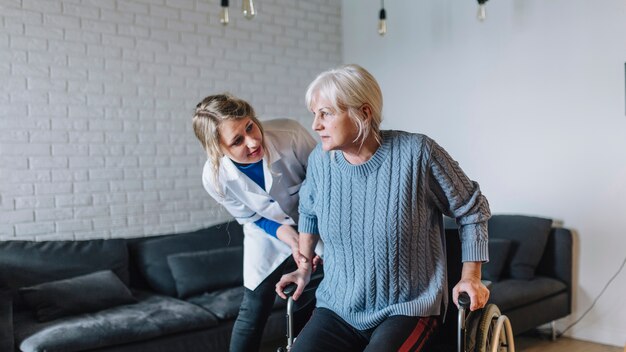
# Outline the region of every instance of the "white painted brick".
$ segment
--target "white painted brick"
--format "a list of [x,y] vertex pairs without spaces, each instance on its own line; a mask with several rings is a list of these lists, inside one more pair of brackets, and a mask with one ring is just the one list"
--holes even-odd
[[54,196],[43,196],[37,195],[39,196],[33,196],[15,197],[15,209],[34,209],[53,208],[55,205]]
[[[122,81],[123,74],[120,72],[111,71],[94,69],[89,69],[89,79],[105,83],[110,82],[118,82]],[[91,101],[96,101],[107,102],[109,97],[103,96],[105,97],[93,97],[91,96],[87,98]]]
[[118,1],[117,4],[117,8],[118,12],[127,13],[143,14],[146,15],[149,13],[149,8],[147,4],[142,4],[134,2],[126,1]]
[[13,224],[17,223],[32,222],[34,219],[34,212],[31,210],[17,210],[13,211],[0,211],[0,223],[9,223]]
[[100,45],[91,45],[87,44],[87,56],[98,56],[106,58],[114,59],[118,59],[122,57],[122,48],[112,48],[110,47],[106,48]]
[[[119,26],[122,26],[132,24],[134,21],[134,17],[133,13],[127,12],[120,12],[115,10],[101,9],[100,12],[100,20],[107,22],[112,22],[117,23],[119,31]],[[128,3],[125,0],[124,3]]]
[[128,203],[141,203],[143,204],[149,202],[155,202],[159,200],[157,191],[140,191],[132,192],[134,191],[130,191],[128,192],[127,193],[127,197]]
[[57,231],[61,233],[65,232],[80,231],[86,231],[92,229],[92,225],[90,220],[62,220],[60,221],[56,221],[56,225]]
[[159,214],[159,218],[161,223],[178,223],[185,222],[191,217],[186,213],[176,212],[174,213],[167,213]]
[[66,2],[63,2],[63,13],[70,16],[74,16],[78,17],[82,19],[86,19],[86,18],[94,20],[100,18],[100,12],[99,8],[92,6],[83,6]]
[[89,146],[86,144],[52,144],[52,156],[82,156],[89,155]]
[[136,42],[136,50],[141,51],[163,52],[167,52],[167,43],[163,41],[152,40],[146,39],[137,39]]
[[61,13],[61,2],[54,1],[40,0],[22,0],[22,5],[24,9],[32,10],[37,11],[41,11],[45,13]]
[[[2,14],[5,20],[5,26],[10,18],[18,23],[25,24],[42,24],[42,13],[39,8],[34,11],[27,10],[21,9],[15,9],[7,7],[2,7]],[[51,4],[54,6],[58,6],[59,4],[55,4]],[[54,12],[53,10],[49,12]]]
[[0,143],[4,144],[8,142],[9,142],[16,143],[14,142],[21,143],[28,142],[28,132],[26,131],[12,131],[8,130],[10,131],[3,131],[0,135]]
[[64,168],[68,168],[68,161],[66,157],[29,157],[29,166],[34,169],[45,169]]
[[75,69],[60,67],[50,67],[50,74],[52,79],[65,79],[86,80],[87,78],[87,69]]
[[172,8],[161,6],[155,4],[151,4],[149,7],[149,11],[150,15],[158,17],[162,17],[170,19],[178,19],[179,17],[179,10]]
[[168,21],[164,18],[156,17],[148,15],[135,14],[134,19],[134,23],[140,26],[143,26],[147,28],[162,28],[166,26],[166,21]]
[[68,80],[67,83],[67,92],[73,94],[73,93],[96,94],[96,95],[104,93],[104,84],[100,82],[87,82],[83,80]]
[[130,227],[111,229],[111,238],[123,238],[144,237],[149,235],[144,227],[140,226],[128,226]]
[[120,47],[125,48],[135,48],[135,42],[134,38],[117,35],[102,34],[102,44],[107,47],[112,46]]
[[9,156],[22,156],[26,157],[34,155],[42,156],[43,155],[50,155],[50,144],[41,144],[19,143],[0,143],[0,155]]
[[129,205],[111,205],[110,208],[110,212],[112,216],[126,215],[130,215],[128,216],[134,215],[143,214],[143,205],[139,204],[133,204]]
[[81,0],[80,2],[87,6],[98,7],[102,9],[115,10],[117,1],[115,0]]
[[74,193],[79,194],[89,194],[101,192],[109,192],[110,188],[109,187],[109,183],[106,181],[89,181],[85,182],[73,182]]
[[54,208],[52,209],[47,209],[35,210],[35,221],[37,222],[41,221],[60,220],[72,219],[73,215],[73,211],[72,208],[60,208],[56,209]]
[[51,120],[51,125],[50,130],[61,130],[65,131],[74,130],[87,130],[87,121],[83,120],[77,120],[65,118],[56,118]]
[[81,27],[89,30],[95,32],[111,34],[115,34],[116,30],[116,24],[114,23],[105,22],[97,20],[93,20],[81,18]]
[[93,194],[93,205],[96,206],[105,205],[120,204],[124,204],[127,200],[126,193],[116,193],[106,192],[108,193]]
[[[46,91],[55,90],[64,90],[66,87],[66,81],[52,80],[48,78],[43,78],[33,77],[31,78],[27,78],[27,86],[29,90],[42,90]],[[11,88],[14,89],[16,88]]]
[[12,157],[4,156],[0,154],[0,167],[4,168],[17,169],[24,169],[28,168],[28,162],[27,158],[23,157]]
[[80,19],[74,17],[61,14],[43,13],[43,24],[45,27],[66,29],[71,28],[75,29],[80,28]]
[[15,234],[19,237],[23,236],[27,236],[47,234],[51,234],[55,232],[55,226],[54,222],[34,222],[36,223],[15,224]]
[[84,168],[91,168],[104,167],[105,162],[103,157],[99,157],[89,156],[85,157],[81,156],[70,156],[69,159],[69,169]]
[[52,180],[54,182],[65,182],[80,181],[84,181],[88,180],[88,174],[86,170],[71,170],[63,169],[61,170],[51,170]]
[[111,237],[110,231],[106,230],[102,230],[98,231],[88,230],[90,231],[75,231],[73,232],[75,240],[82,240],[103,239],[110,239]]
[[148,203],[144,206],[146,215],[147,214],[157,214],[167,212],[171,212],[175,211],[175,207],[173,202],[161,202],[159,203]]
[[[146,27],[144,27],[132,24],[127,24],[129,25],[123,24],[118,24],[117,30],[118,34],[134,38],[138,37],[142,37],[147,38],[150,34],[150,30]],[[111,15],[114,16],[119,16],[119,13],[116,12]],[[130,23],[132,23],[132,14],[130,17]]]
[[[46,142],[55,143],[68,143],[68,133],[65,131],[31,131],[30,134],[30,141],[37,143],[48,143]],[[42,149],[46,148],[44,149],[48,150],[48,155],[50,149],[45,145],[34,145]]]
[[56,206],[60,207],[67,206],[87,206],[92,204],[92,195],[82,194],[78,194],[74,195],[56,195],[55,200]]
[[73,56],[68,57],[68,66],[74,68],[90,70],[95,69],[104,69],[104,65],[105,59],[101,57],[89,57]]
[[157,224],[160,222],[160,218],[158,214],[140,214],[142,215],[130,216],[128,218],[128,224],[129,226],[146,225],[150,225]]
[[72,189],[72,183],[54,182],[56,183],[35,183],[34,186],[36,195],[51,195],[71,193]]
[[30,37],[42,38],[47,39],[55,39],[59,40],[63,39],[64,35],[63,29],[59,28],[53,28],[36,25],[25,25],[25,36]]
[[[92,219],[93,226],[94,230],[99,230],[106,229],[106,230],[119,228],[123,228],[127,227],[127,218],[112,218],[107,216],[102,218],[96,218]],[[108,213],[108,207],[107,210]]]
[[179,32],[194,32],[195,30],[195,25],[192,23],[185,22],[173,19],[168,19],[167,22],[167,28],[174,31]]
[[117,181],[113,180],[115,181],[110,181],[110,187],[111,191],[115,192],[120,191],[134,191],[141,190],[142,188],[142,181],[140,180],[129,180]]
[[105,157],[105,163],[106,167],[136,167],[139,165],[137,157],[133,157],[126,156],[122,157]]
[[69,131],[69,137],[70,143],[104,143],[104,132],[75,132]]
[[113,145],[95,144],[97,145],[91,144],[93,145],[89,145],[89,155],[96,156],[120,156],[124,155],[124,145]]
[[15,233],[14,231],[14,227],[13,225],[5,224],[0,224],[0,241],[14,240]]

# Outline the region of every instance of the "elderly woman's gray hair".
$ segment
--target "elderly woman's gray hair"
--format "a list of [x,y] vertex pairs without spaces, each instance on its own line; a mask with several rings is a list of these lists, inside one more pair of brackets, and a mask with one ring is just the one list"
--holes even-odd
[[[359,133],[355,141],[362,143],[372,134],[380,144],[380,125],[382,121],[382,112],[383,102],[381,90],[376,80],[367,70],[356,64],[351,64],[323,72],[309,85],[305,97],[306,105],[310,110],[316,99],[322,98],[328,100],[333,104],[332,108],[339,112],[347,112],[349,117],[358,125]],[[369,105],[371,112],[371,118],[369,122],[362,108],[365,104]]]

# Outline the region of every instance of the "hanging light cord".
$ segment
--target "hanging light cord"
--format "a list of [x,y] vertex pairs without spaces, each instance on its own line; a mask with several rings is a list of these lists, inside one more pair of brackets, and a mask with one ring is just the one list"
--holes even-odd
[[624,267],[626,263],[626,257],[625,257],[616,273],[612,276],[598,295],[594,300],[590,307],[574,322],[568,326],[561,332],[557,334],[557,337],[560,337],[571,328],[583,319],[592,309],[595,305],[599,299],[604,293],[608,287],[612,282],[620,273]]

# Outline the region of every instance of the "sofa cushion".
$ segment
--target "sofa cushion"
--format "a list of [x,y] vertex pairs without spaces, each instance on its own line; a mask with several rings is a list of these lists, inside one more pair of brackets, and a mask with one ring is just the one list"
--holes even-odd
[[21,287],[31,286],[47,282],[69,278],[102,270],[112,270],[124,283],[128,285],[128,253],[126,243],[123,239],[112,239],[108,240],[62,241],[46,241],[42,242],[28,241],[0,241],[0,289],[9,288],[14,293],[13,297],[17,306],[21,306],[17,289]]
[[489,262],[482,265],[482,278],[489,281],[496,282],[500,280],[500,276],[505,265],[511,244],[511,241],[507,239],[490,238],[488,242],[489,258]]
[[53,320],[61,317],[97,311],[112,307],[136,302],[130,291],[118,277],[111,270],[104,270],[68,279],[58,280],[20,289],[19,293],[27,304],[34,310],[37,318],[41,322]]
[[58,351],[68,352],[89,350],[107,346],[117,345],[159,337],[184,331],[189,331],[217,326],[218,321],[212,314],[195,305],[173,298],[145,293],[140,293],[135,295],[140,302],[130,305],[120,306],[91,314],[86,314],[63,318],[49,322],[39,323],[29,312],[22,312],[15,316],[15,329],[16,343],[23,352]]
[[243,247],[230,247],[204,251],[188,252],[169,255],[167,260],[175,282],[178,295],[178,297],[182,298],[219,289],[233,287],[242,285],[243,281]]
[[490,298],[489,302],[498,305],[501,311],[504,311],[527,305],[536,301],[543,300],[551,296],[567,290],[567,286],[562,282],[558,280],[546,277],[538,276],[531,280],[506,279],[492,284],[490,288]]
[[490,218],[488,225],[490,238],[500,238],[512,240],[510,254],[503,275],[515,279],[531,280],[534,276],[535,270],[543,254],[553,220],[528,216],[510,215],[495,215]]
[[[242,285],[240,287],[224,289],[212,292],[206,292],[200,295],[188,298],[187,301],[195,304],[207,310],[221,320],[225,320],[234,319],[238,314],[240,306],[242,302],[245,289]],[[276,295],[272,309],[274,310],[286,308],[287,301]]]
[[212,292],[207,292],[199,296],[192,297],[187,301],[202,307],[212,313],[218,318],[222,320],[234,319],[237,315],[243,298],[244,290],[243,285],[235,288],[230,288]]
[[132,244],[131,249],[141,272],[148,283],[155,291],[171,296],[177,296],[176,286],[167,261],[167,257],[172,254],[196,251],[210,250],[220,248],[243,246],[243,227],[235,222],[230,222],[194,232],[150,239]]

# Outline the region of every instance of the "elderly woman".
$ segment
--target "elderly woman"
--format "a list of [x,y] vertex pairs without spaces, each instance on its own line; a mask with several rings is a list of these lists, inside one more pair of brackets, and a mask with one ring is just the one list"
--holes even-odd
[[300,191],[299,250],[304,257],[297,270],[283,276],[276,289],[281,297],[283,288],[290,283],[298,284],[294,299],[298,298],[310,278],[314,245],[321,238],[325,246],[324,264],[325,276],[317,291],[317,306],[311,318],[297,339],[292,351],[421,351],[435,329],[448,301],[447,291],[444,236],[442,214],[454,217],[460,227],[463,263],[462,278],[452,291],[455,304],[460,291],[466,291],[472,299],[471,311],[483,307],[488,300],[489,292],[481,282],[481,263],[488,259],[487,240],[487,221],[490,216],[489,206],[477,183],[470,180],[442,147],[425,135],[398,131],[381,131],[382,95],[379,85],[369,72],[357,65],[348,65],[321,74],[311,83],[306,94],[306,103],[314,115],[313,129],[319,134],[322,143],[310,154],[306,179]]

